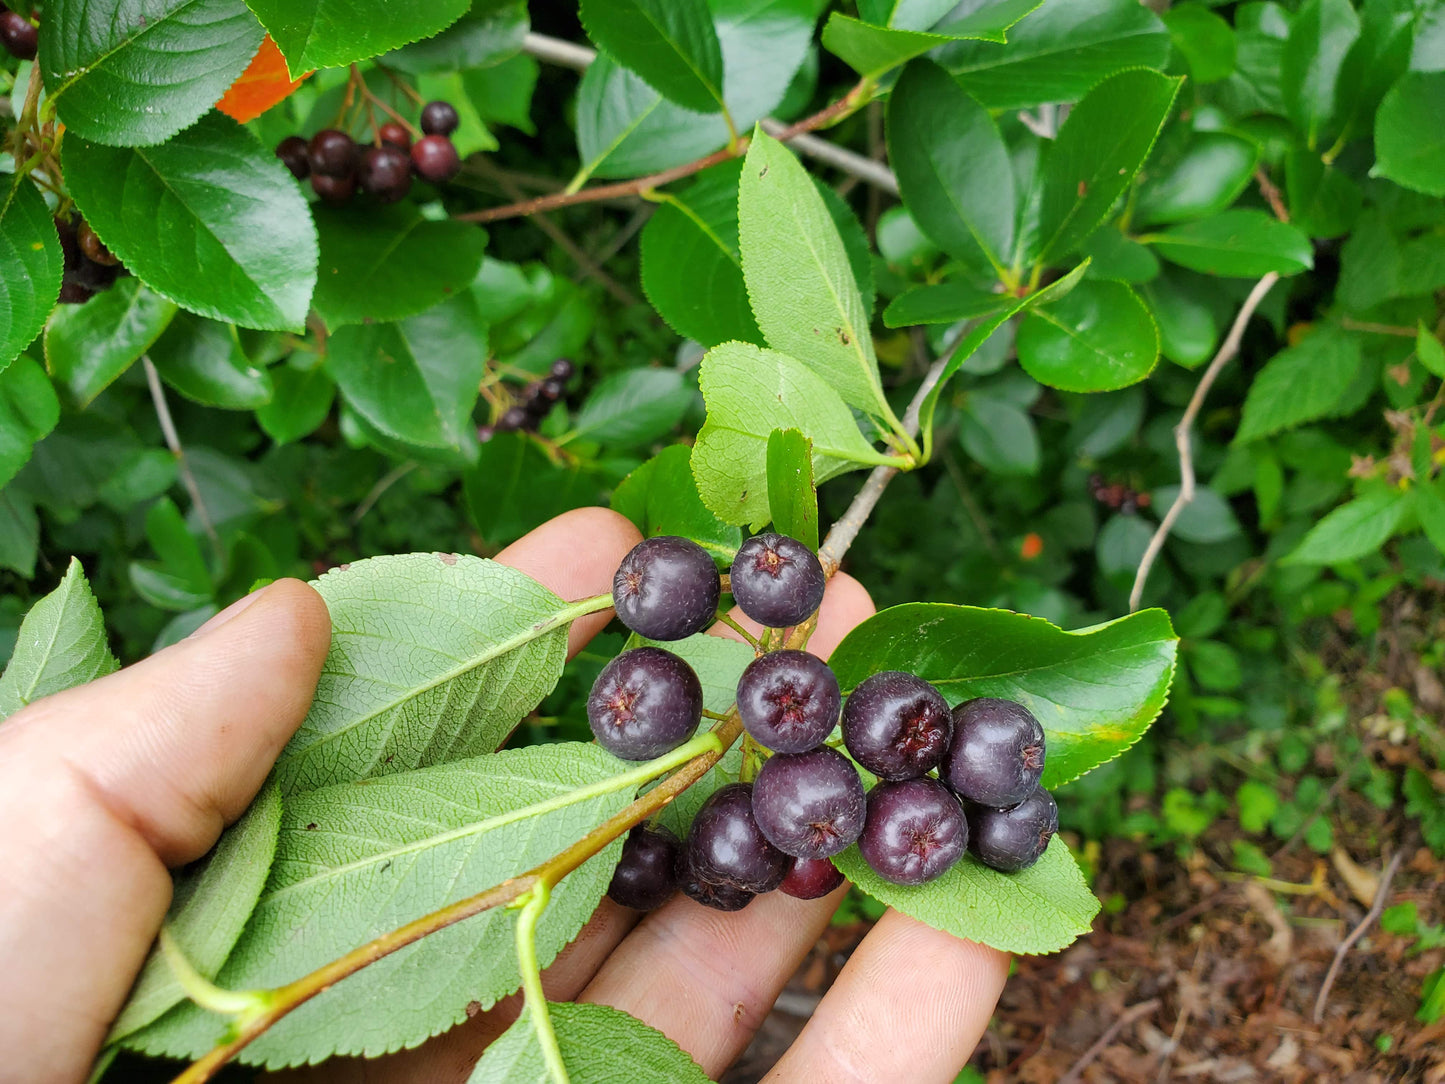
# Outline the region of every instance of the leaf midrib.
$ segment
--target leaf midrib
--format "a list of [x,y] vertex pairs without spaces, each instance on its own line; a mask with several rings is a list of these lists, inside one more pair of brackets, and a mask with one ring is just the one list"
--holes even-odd
[[61,586],[66,591],[60,600],[61,604],[56,619],[52,624],[49,641],[46,645],[40,661],[33,671],[33,679],[20,698],[24,705],[31,703],[35,690],[49,663],[57,641],[63,615],[70,600],[74,585],[68,572]]

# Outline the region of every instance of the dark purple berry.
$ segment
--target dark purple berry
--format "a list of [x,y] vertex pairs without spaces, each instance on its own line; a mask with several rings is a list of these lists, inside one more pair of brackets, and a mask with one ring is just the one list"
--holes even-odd
[[789,870],[778,890],[799,899],[808,900],[817,899],[827,895],[843,884],[844,878],[828,858],[812,859],[794,858]]
[[1058,828],[1058,809],[1050,793],[1038,786],[1023,801],[1011,809],[1003,810],[970,804],[966,809],[970,838],[970,847],[983,864],[1003,872],[1016,872],[1031,866],[1041,857]]
[[822,744],[837,723],[841,707],[841,697],[836,677],[824,662],[806,651],[782,650],[757,657],[744,671],[737,686],[736,703],[743,725],[752,737],[766,747],[780,753],[801,753]]
[[78,240],[78,232],[76,222],[68,217],[55,217],[55,223],[63,257],[63,268],[69,272],[79,265],[81,256]]
[[618,655],[599,674],[588,697],[587,712],[593,734],[601,746],[624,760],[648,760],[670,751],[694,735],[701,719],[703,699],[700,681],[688,663],[673,653],[654,647],[641,647]]
[[694,819],[684,849],[687,878],[715,886],[724,886],[756,894],[771,891],[780,884],[787,872],[788,858],[763,835],[754,817],[752,806],[752,784],[730,783],[721,787],[708,798]]
[[821,747],[801,754],[776,754],[765,763],[753,783],[753,813],[763,834],[784,853],[797,858],[826,858],[841,852],[854,842],[862,831],[865,814],[865,792],[856,768],[849,759],[831,748]]
[[747,616],[767,627],[782,628],[799,624],[819,608],[826,585],[826,578],[817,556],[799,541],[772,531],[747,539],[739,549],[731,569],[731,591],[738,605]]
[[557,358],[550,367],[550,377],[566,382],[575,372],[575,365],[569,358]]
[[1003,699],[979,698],[962,703],[953,710],[954,734],[940,770],[941,779],[967,801],[994,808],[1009,808],[1023,801],[1040,782],[1045,760],[1045,734],[1038,721],[1023,705]]
[[304,138],[298,135],[292,135],[282,140],[275,148],[275,154],[297,179],[306,179],[310,172],[308,144]]
[[724,912],[733,912],[743,909],[755,898],[756,894],[728,884],[715,884],[701,878],[694,870],[684,854],[678,866],[678,887],[689,898],[712,909]]
[[562,380],[555,378],[549,378],[539,382],[537,394],[539,398],[549,403],[554,403],[562,398],[565,391],[565,386]]
[[36,27],[22,15],[12,11],[4,11],[0,16],[0,41],[11,55],[21,60],[34,60],[37,54],[38,44],[38,32]]
[[477,428],[476,436],[479,443],[488,443],[495,435],[496,431],[495,427],[488,425],[482,425]]
[[930,683],[907,673],[888,671],[872,675],[859,684],[849,697],[842,714],[842,736],[846,746],[858,763],[881,779],[893,781],[922,776],[938,765],[946,752],[953,727],[952,716],[945,700]]
[[614,577],[613,592],[617,616],[626,627],[646,638],[661,641],[678,640],[702,631],[714,621],[721,593],[720,577],[711,557],[697,544],[678,536],[660,536],[644,540],[625,556]]
[[356,184],[354,175],[336,176],[315,172],[310,176],[310,182],[317,195],[330,204],[339,205],[346,203],[354,195]]
[[445,135],[425,135],[410,148],[410,157],[417,174],[432,183],[442,183],[454,177],[460,169],[460,158],[454,146]]
[[495,424],[495,428],[499,431],[518,431],[524,429],[527,425],[529,420],[526,409],[520,406],[513,406],[504,411]]
[[345,133],[334,129],[326,129],[316,133],[311,139],[308,146],[308,158],[311,173],[334,177],[349,177],[355,169],[357,157],[357,147],[351,137]]
[[108,290],[119,276],[122,270],[119,264],[100,264],[82,257],[79,263],[69,275],[79,285],[84,287],[93,293]]
[[383,144],[389,144],[403,151],[409,151],[412,142],[410,134],[402,124],[395,122],[389,122],[381,125],[377,130],[378,141]]
[[663,826],[638,825],[632,829],[624,843],[620,860],[614,871],[607,894],[615,903],[640,911],[650,911],[660,906],[672,896],[677,886],[676,868],[681,842],[671,830]]
[[930,778],[879,783],[868,795],[866,824],[858,841],[860,852],[872,870],[885,879],[898,884],[919,885],[942,875],[964,854],[968,840],[968,827],[960,801],[941,784]]
[[63,278],[58,300],[59,304],[81,304],[90,299],[95,292],[67,275]]
[[396,202],[406,195],[411,186],[412,178],[409,158],[404,151],[389,145],[368,148],[363,154],[359,171],[361,187],[383,203]]
[[77,231],[77,242],[81,252],[87,259],[104,266],[112,266],[120,262],[104,244],[88,223],[82,222]]
[[449,136],[459,125],[459,114],[453,105],[445,101],[435,100],[425,104],[420,111],[420,126],[423,132],[429,135]]

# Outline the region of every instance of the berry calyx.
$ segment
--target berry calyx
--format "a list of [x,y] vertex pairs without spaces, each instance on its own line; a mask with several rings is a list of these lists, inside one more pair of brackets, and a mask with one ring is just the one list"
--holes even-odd
[[979,698],[959,704],[953,711],[954,734],[940,770],[940,778],[966,801],[998,809],[1011,807],[1023,801],[1041,781],[1045,758],[1045,737],[1043,729],[1027,708],[1015,702],[996,698]]
[[638,825],[632,829],[624,843],[620,860],[614,871],[607,894],[615,903],[640,911],[653,910],[667,901],[677,888],[676,868],[681,842],[671,830],[663,826]]
[[297,179],[304,179],[308,177],[310,170],[308,143],[304,138],[298,135],[292,135],[282,140],[275,148],[275,155]]
[[459,124],[459,114],[451,103],[439,99],[425,103],[420,112],[420,127],[424,134],[446,136],[455,131]]
[[826,578],[817,556],[798,540],[773,532],[767,532],[748,539],[739,549],[731,569],[731,590],[738,605],[747,616],[767,627],[782,628],[799,624],[819,608],[826,585]]
[[686,863],[684,880],[718,888],[729,888],[755,894],[772,891],[782,882],[789,865],[788,857],[771,843],[759,829],[752,810],[752,785],[744,783],[730,783],[721,787],[706,800],[693,821],[684,849]]
[[0,13],[0,42],[11,55],[21,60],[34,60],[38,50],[38,31],[35,25],[21,14],[7,10]]
[[701,684],[689,664],[676,655],[657,647],[641,647],[618,655],[602,671],[592,686],[587,703],[587,713],[593,734],[603,748],[624,760],[648,760],[666,753],[691,738],[700,723],[703,703]]
[[1002,872],[1016,872],[1031,866],[1041,857],[1058,828],[1058,813],[1056,804],[1050,793],[1037,786],[1024,800],[1011,809],[1003,810],[971,805],[966,810],[970,839],[970,849],[984,864]]
[[872,675],[859,684],[850,695],[842,713],[842,736],[849,753],[865,768],[881,779],[892,781],[922,776],[938,765],[946,753],[953,730],[952,715],[945,700],[932,685],[916,676],[898,671],[886,671]]
[[87,259],[104,266],[114,266],[120,262],[104,244],[88,223],[82,222],[77,230],[76,237],[80,251]]
[[844,878],[828,858],[812,859],[795,858],[778,890],[792,897],[805,900],[817,899],[827,895],[844,883]]
[[455,147],[447,137],[442,135],[425,135],[410,148],[411,160],[417,174],[432,183],[440,183],[451,180],[460,169],[461,161]]
[[361,187],[383,203],[396,202],[406,195],[412,184],[410,160],[404,151],[390,144],[368,148],[363,154],[359,172]]
[[308,158],[311,173],[333,177],[346,177],[352,173],[356,164],[357,146],[348,134],[334,129],[324,129],[313,136],[308,145]]
[[841,705],[841,697],[836,677],[823,661],[805,651],[786,649],[760,656],[747,666],[738,683],[736,697],[737,709],[744,727],[753,738],[766,747],[780,753],[802,753],[822,743],[838,721]]
[[388,122],[381,125],[377,130],[378,141],[382,144],[388,144],[404,151],[409,151],[412,142],[410,133],[402,124],[395,122]]
[[678,640],[702,631],[714,620],[721,594],[720,577],[711,557],[698,544],[677,536],[658,536],[644,540],[625,556],[613,579],[614,606],[618,617],[626,627],[646,638],[661,641]]
[[836,855],[853,843],[864,828],[866,794],[857,770],[847,758],[833,749],[822,747],[804,753],[775,755],[764,764],[753,783],[753,813],[761,831],[778,849],[795,858],[821,859]]
[[858,841],[859,851],[873,871],[885,879],[897,884],[918,885],[941,876],[964,854],[968,840],[968,827],[963,808],[958,799],[941,784],[930,778],[879,783],[868,795],[866,824]]
[[310,179],[313,190],[326,202],[336,205],[344,204],[354,195],[356,185],[355,177],[351,175],[341,176],[334,176],[322,173],[312,172]]

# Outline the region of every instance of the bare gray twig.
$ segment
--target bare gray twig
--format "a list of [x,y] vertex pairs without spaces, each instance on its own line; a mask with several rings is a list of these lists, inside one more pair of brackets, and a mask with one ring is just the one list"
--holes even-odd
[[158,372],[148,355],[142,355],[141,360],[164,441],[176,460],[181,480],[189,495],[196,513],[219,559],[223,556],[224,552],[218,533],[210,516],[178,435]]
[[1360,922],[1337,948],[1316,1000],[1313,1012],[1313,1023],[1321,1024],[1328,997],[1346,956],[1354,945],[1379,917],[1388,898],[1391,884],[1403,857],[1403,849],[1394,854],[1384,869],[1372,904]]

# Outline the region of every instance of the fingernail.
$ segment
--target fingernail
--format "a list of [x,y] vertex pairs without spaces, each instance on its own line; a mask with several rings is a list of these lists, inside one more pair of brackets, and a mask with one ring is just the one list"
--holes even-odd
[[231,621],[263,596],[269,588],[269,584],[239,599],[209,619],[187,638],[197,638],[215,630]]

